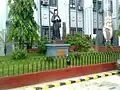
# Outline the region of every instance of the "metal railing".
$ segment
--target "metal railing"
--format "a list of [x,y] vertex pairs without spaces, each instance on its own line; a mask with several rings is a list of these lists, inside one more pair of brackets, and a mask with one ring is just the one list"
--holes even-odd
[[69,57],[64,57],[58,58],[52,57],[38,56],[30,57],[26,60],[10,60],[8,61],[0,60],[0,77],[8,76],[12,76],[17,75],[31,73],[45,71],[51,70],[62,69],[67,68],[71,66],[71,67],[82,66],[92,65],[96,64],[100,64],[114,62],[120,57],[120,52],[107,52],[105,53],[73,53],[68,56]]

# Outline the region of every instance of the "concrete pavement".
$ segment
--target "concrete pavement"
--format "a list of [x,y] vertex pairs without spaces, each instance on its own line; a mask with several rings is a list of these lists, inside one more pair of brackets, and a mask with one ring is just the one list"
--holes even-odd
[[[38,90],[36,89],[41,90],[120,90],[120,76],[115,72],[119,72],[116,70],[112,71],[111,71],[99,73],[90,75],[82,76],[83,77],[78,77],[66,79],[56,81],[50,82],[39,84],[27,86],[13,89],[7,89],[10,90]],[[55,85],[53,84],[58,84],[58,86],[52,88],[48,88],[47,85]],[[68,85],[62,85],[61,87],[58,83],[61,82],[67,82],[66,84]],[[86,77],[94,77],[94,80],[87,80],[88,78]],[[73,84],[68,81],[77,81],[78,79],[78,82],[77,82]],[[96,75],[97,75],[101,76],[102,77],[97,79]],[[85,79],[84,82],[79,81],[79,80],[82,79],[80,80]],[[116,74],[117,75],[112,75],[111,72]],[[105,75],[106,73],[109,74],[107,77]],[[42,87],[44,89],[39,89]]]

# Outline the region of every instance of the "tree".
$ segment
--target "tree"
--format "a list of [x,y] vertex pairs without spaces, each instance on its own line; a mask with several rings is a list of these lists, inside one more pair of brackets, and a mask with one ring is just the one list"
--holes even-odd
[[27,47],[30,48],[32,47],[34,41],[37,40],[38,40],[38,34],[37,32],[39,31],[39,27],[35,20],[34,19],[34,15],[33,17],[34,11],[35,10],[37,10],[36,4],[35,4],[34,0],[8,0],[8,4],[10,8],[9,15],[10,21],[9,34],[8,39],[9,37],[9,41],[13,41],[18,43],[19,47],[19,48],[23,48],[25,43],[26,45],[27,43]]
[[[118,29],[118,30],[116,34],[118,35],[116,36],[120,36],[120,23]],[[118,20],[120,20],[120,8],[119,6],[118,13]]]

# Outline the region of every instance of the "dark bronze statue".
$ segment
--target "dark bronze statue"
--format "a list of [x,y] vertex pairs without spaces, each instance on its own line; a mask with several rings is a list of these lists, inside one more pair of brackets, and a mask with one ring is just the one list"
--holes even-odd
[[[53,34],[52,39],[55,40],[60,40],[60,32],[59,28],[61,27],[61,20],[59,16],[58,15],[57,9],[55,9],[52,17],[52,20],[51,20],[53,24]],[[56,14],[56,12],[57,12],[57,13]]]

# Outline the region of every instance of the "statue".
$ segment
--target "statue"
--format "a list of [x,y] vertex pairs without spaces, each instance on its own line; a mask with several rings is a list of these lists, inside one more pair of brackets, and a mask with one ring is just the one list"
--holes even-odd
[[108,16],[106,17],[105,18],[103,30],[103,34],[105,38],[107,43],[111,43],[112,33],[112,17]]
[[58,10],[56,9],[55,9],[51,20],[53,24],[53,33],[52,40],[60,40],[60,32],[59,28],[61,27],[61,20],[59,16],[58,17],[58,12],[56,13],[54,13]]

